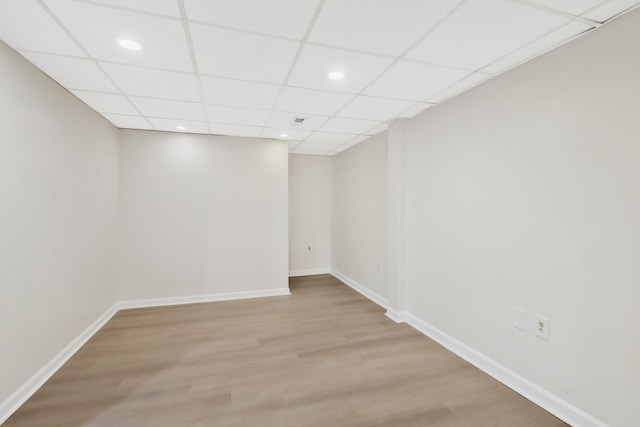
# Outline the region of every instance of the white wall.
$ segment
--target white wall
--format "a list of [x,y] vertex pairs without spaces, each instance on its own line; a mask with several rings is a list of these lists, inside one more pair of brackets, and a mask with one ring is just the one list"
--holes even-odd
[[114,251],[117,222],[118,150],[116,129],[98,115],[4,44],[0,42],[0,188],[0,408],[6,399],[112,305],[115,301]]
[[119,299],[129,300],[277,289],[286,289],[288,285],[288,241],[287,142],[240,138],[122,130],[120,147],[121,241],[119,281]]
[[289,271],[291,275],[306,275],[329,271],[331,260],[331,226],[332,204],[332,157],[290,154],[289,159]]
[[375,136],[333,157],[332,269],[382,298],[387,297],[386,274],[387,248],[387,146],[386,132]]
[[[407,154],[406,158],[409,312],[614,427],[638,425],[640,338],[640,189],[640,111],[638,77],[640,73],[640,9],[623,17],[582,38],[503,75],[406,123]],[[535,314],[551,317],[549,342],[534,337]],[[512,327],[512,309],[515,305],[527,311],[527,330],[523,333]]]

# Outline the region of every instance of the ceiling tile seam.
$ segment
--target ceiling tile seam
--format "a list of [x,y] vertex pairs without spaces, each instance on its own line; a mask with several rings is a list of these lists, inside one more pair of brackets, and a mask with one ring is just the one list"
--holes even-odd
[[506,0],[512,3],[527,7],[548,13],[563,17],[570,20],[580,22],[589,25],[599,25],[600,23],[587,18],[557,9],[532,2],[528,0]]
[[[604,21],[600,23],[601,26],[635,9],[640,9],[640,3],[637,3],[623,10],[608,18]],[[599,5],[595,6],[584,13],[583,15],[591,12],[595,9],[602,6],[603,5],[609,3],[611,3],[616,0],[605,0],[604,2]]]
[[[357,49],[347,48],[329,44],[314,42],[307,42],[307,45],[317,46],[320,47],[352,53],[365,55],[377,57],[385,59],[396,59],[401,56],[381,54]],[[471,72],[476,71],[474,70],[457,66],[441,64],[414,58],[403,58],[403,60],[414,63],[429,65],[450,69],[466,71]]]
[[294,42],[298,43],[302,40],[298,38],[289,37],[261,32],[248,30],[219,24],[212,23],[207,21],[203,21],[195,19],[187,18],[188,22],[195,24],[209,27],[233,32],[257,36],[269,38],[278,40]]
[[[186,8],[185,10],[184,0],[177,0],[183,28],[187,42],[194,72],[198,87],[198,93],[200,97],[201,107],[204,111],[205,116],[209,121],[209,113],[206,107],[206,102],[201,76],[200,78],[199,67],[197,61],[189,24],[186,18]],[[207,128],[210,134],[211,132],[210,126],[207,122]]]
[[[59,54],[29,49],[17,49],[21,52],[33,53],[43,55],[54,56],[73,59],[91,59],[102,63],[116,65],[131,67],[142,69],[187,75],[194,75],[194,72],[172,69],[162,68],[139,64],[134,64],[106,59],[95,58],[91,57],[63,54]],[[241,82],[252,83],[274,86],[282,86],[282,83],[276,83],[257,80],[245,79],[205,73],[199,72],[200,76]],[[441,64],[412,58],[403,58],[404,61],[455,70],[466,71],[470,73],[479,70],[474,70],[466,68]],[[300,88],[335,93],[340,93],[357,94],[357,92],[342,92],[325,89],[314,88],[287,84],[286,87]],[[367,96],[385,99],[402,99],[400,98],[386,98],[378,96],[366,95]],[[360,51],[351,51],[354,53],[359,53],[368,54]],[[386,59],[398,58],[389,55]],[[412,102],[415,100],[409,100]]]
[[427,103],[427,100],[436,97],[441,94],[447,91],[456,85],[462,82],[468,78],[476,74],[482,74],[486,75],[486,78],[474,83],[470,86],[464,87],[458,92],[456,92],[442,100],[436,103],[430,102],[432,104],[441,104],[475,87],[488,81],[502,73],[493,74],[481,72],[475,72],[470,75],[462,78],[458,80],[444,89],[427,97],[423,103]]
[[170,15],[166,15],[152,12],[133,9],[121,6],[107,4],[96,2],[89,0],[70,0],[78,3],[85,4],[102,8],[117,10],[155,17],[168,19],[176,21],[180,21],[180,17]]
[[[386,119],[381,120],[377,119],[365,119],[357,117],[343,116],[330,116],[314,114],[312,116],[328,119],[335,118],[365,121],[374,121],[378,124],[371,129],[381,125],[398,116],[402,113],[420,104],[427,104],[436,105],[433,103],[418,101],[409,101],[413,103],[409,108],[402,110],[400,114],[395,114]],[[245,107],[223,104],[218,104],[204,103],[205,108],[209,106],[230,108],[240,110],[256,111],[267,112],[272,110],[249,107]],[[132,117],[142,117],[168,119],[179,120],[174,117],[129,114],[112,111],[96,111],[101,114],[115,114]],[[132,98],[189,103],[199,105],[201,102],[167,98],[158,98],[143,96],[131,95]],[[110,92],[92,91],[82,89],[68,88],[64,88],[69,91],[77,91],[90,93],[121,96],[122,95]],[[277,110],[276,113],[283,113],[295,115],[302,115],[307,114],[297,111],[281,110]],[[212,123],[240,125],[240,123],[226,122],[220,122],[212,119],[207,115],[207,122]],[[261,125],[247,125],[261,127],[272,130],[280,129],[283,127],[278,127],[270,126],[265,123]],[[299,130],[312,133],[313,129],[295,128],[287,126],[286,129]],[[321,131],[326,133],[345,134],[344,132]],[[205,123],[206,121],[189,119],[188,121]],[[362,135],[363,133],[354,134],[350,133],[345,133],[353,135]],[[383,100],[388,98],[379,98]]]
[[[196,74],[192,72],[173,70],[149,66],[140,65],[108,60],[96,59],[89,57],[58,54],[26,49],[21,49],[20,52],[30,53],[76,59],[88,60],[106,64],[111,64],[149,70],[166,72],[199,77],[206,77],[243,83],[249,83],[273,86],[281,87],[283,86],[291,88],[308,90],[336,94],[356,95],[386,100],[395,100],[409,102],[420,102],[420,100],[395,97],[385,97],[373,95],[365,95],[360,92],[352,92],[336,91],[325,89],[287,84],[287,85],[261,81],[233,78],[224,76],[201,73]],[[445,66],[428,62],[410,59],[402,59],[406,61],[420,63],[452,69],[457,69],[467,71],[472,74],[475,71],[462,68]],[[174,98],[162,98],[139,95],[132,95],[130,96],[172,100]],[[114,93],[112,92],[90,91],[101,93]],[[227,105],[225,104],[219,104],[207,103],[210,105]],[[86,90],[84,89],[79,89],[71,88],[74,90]],[[262,109],[260,108],[250,107],[256,109]],[[273,109],[263,109],[271,111]]]
[[525,62],[527,62],[561,46],[572,41],[581,36],[592,31],[597,28],[595,25],[575,35],[560,41],[549,48],[543,50],[533,56],[528,56],[522,61],[516,64],[510,65],[506,68],[496,73],[489,73],[483,70],[498,62],[503,60],[537,42],[566,26],[570,25],[572,22],[566,22],[559,26],[552,29],[521,46],[494,60],[480,68],[478,71],[490,74],[496,76],[520,65]]
[[[198,104],[202,104],[198,101],[196,101],[181,99],[173,98],[155,97],[140,95],[131,94],[130,97],[143,99],[165,101],[182,102],[187,103]],[[221,107],[236,109],[241,110],[252,110],[266,112],[271,111],[271,109],[260,108],[252,107],[245,107],[236,105],[226,104],[220,104],[206,103],[205,101],[204,106]],[[77,91],[96,94],[111,95],[123,95],[120,93],[109,92],[89,90],[70,87],[69,86],[68,90],[73,91]],[[300,114],[300,112],[290,112],[293,114]],[[281,111],[285,112],[289,113],[289,111]]]
[[[404,59],[411,50],[425,39],[445,22],[459,10],[468,0],[459,0],[458,4],[455,6],[437,22],[410,45],[375,78],[367,85],[363,87],[359,93],[361,95],[395,65],[400,61]],[[346,107],[346,105],[334,113],[334,116],[339,115],[342,110]]]
[[426,65],[458,71],[463,71],[471,73],[478,70],[461,67],[436,63],[429,61],[422,60],[413,58],[403,57],[402,60],[406,62],[421,64]]
[[397,57],[396,55],[392,55],[379,53],[368,51],[345,47],[331,44],[317,42],[307,41],[307,45],[313,46],[346,52],[364,55],[372,56],[384,59],[393,59]]
[[[310,20],[302,39],[299,43],[298,49],[290,66],[284,81],[280,87],[276,96],[272,109],[265,122],[266,124],[270,121],[277,109],[280,99],[297,63],[302,52],[305,46],[309,36],[317,20],[326,0],[319,0],[311,20]],[[302,143],[301,141],[294,149]]]
[[[118,90],[120,94],[124,96],[132,107],[144,118],[144,116],[140,110],[124,92],[106,72],[99,62],[95,60],[89,52],[62,22],[54,12],[45,4],[44,0],[35,0],[40,6],[50,17],[85,54],[86,58],[83,59],[92,61],[100,70],[111,84]],[[145,117],[145,120],[150,127],[152,127],[148,120]]]
[[357,98],[358,95],[353,95],[346,103],[339,108],[331,115],[326,117],[326,119],[319,125],[317,129],[312,132],[308,137],[303,140],[303,142],[307,142],[305,141],[310,138],[318,132],[329,133],[333,133],[331,132],[326,132],[321,130],[331,119],[336,118],[337,118],[336,114],[343,109]]

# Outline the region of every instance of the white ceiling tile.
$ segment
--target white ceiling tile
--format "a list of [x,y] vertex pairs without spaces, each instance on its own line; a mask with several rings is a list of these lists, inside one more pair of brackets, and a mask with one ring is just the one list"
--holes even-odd
[[[68,0],[45,0],[47,4],[70,31],[90,53],[95,59],[181,71],[193,71],[192,63],[182,23],[179,20],[148,15]],[[117,42],[122,39],[132,39],[142,43],[143,49],[139,51],[132,51],[122,48]]]
[[283,91],[277,104],[277,109],[285,111],[300,112],[304,114],[310,114],[331,116],[352,99],[352,95],[311,90],[286,87]]
[[214,123],[209,123],[212,134],[223,135],[235,136],[252,137],[259,137],[261,133],[261,127],[246,126]]
[[219,77],[223,77],[273,83],[283,83],[297,52],[299,44],[298,42],[245,33],[237,31],[221,29],[199,24],[190,24],[195,53],[200,73]]
[[[304,48],[294,67],[288,83],[293,86],[343,92],[358,93],[369,84],[392,63],[393,59],[323,47],[307,44]],[[346,76],[340,80],[330,80],[327,75],[332,72],[341,72]]]
[[[297,130],[293,129],[269,128],[264,128],[262,131],[262,137],[269,138],[283,139],[291,142],[295,141],[299,141],[303,140],[311,135],[312,131]],[[288,135],[285,137],[280,135]]]
[[297,146],[296,150],[316,151],[321,152],[328,152],[334,150],[342,144],[338,143],[327,142],[321,143],[312,142],[308,140]]
[[480,72],[476,72],[455,83],[451,86],[438,93],[433,96],[428,98],[427,101],[431,103],[439,103],[445,100],[461,93],[492,77],[492,75]]
[[145,116],[149,117],[164,118],[179,119],[199,121],[206,121],[206,115],[202,104],[190,102],[136,97],[129,97],[132,101]]
[[258,109],[271,109],[275,103],[281,86],[265,84],[246,82],[203,76],[201,78],[206,102],[210,104],[235,106],[244,107],[252,107]]
[[242,125],[263,126],[266,120],[268,119],[270,112],[266,110],[248,109],[215,105],[207,105],[206,110],[207,108],[208,119],[210,122],[231,124]]
[[178,6],[178,2],[175,0],[90,0],[94,3],[97,3],[109,6],[123,8],[143,12],[163,15],[175,17],[180,17],[180,10]]
[[235,0],[185,0],[186,13],[190,20],[202,21],[222,26],[248,31],[298,39],[302,39],[318,5],[318,0],[245,0],[241,1]]
[[339,112],[339,116],[343,117],[365,119],[384,121],[392,119],[413,105],[413,103],[406,101],[380,98],[364,96],[358,96],[344,108]]
[[305,142],[315,143],[330,144],[342,144],[350,141],[359,136],[358,135],[346,134],[330,133],[320,132],[316,132],[308,137]]
[[368,95],[419,101],[444,89],[464,77],[471,73],[463,70],[442,67],[408,61],[399,61],[382,76],[371,86],[364,93]]
[[71,92],[75,95],[90,107],[100,113],[111,113],[127,115],[135,115],[139,114],[138,112],[126,98],[127,97],[121,95],[95,92],[75,90]]
[[77,56],[84,56],[83,51],[79,47],[35,0],[1,0],[0,5],[0,39],[16,50],[29,50],[57,54]]
[[577,21],[572,21],[568,23],[537,40],[531,43],[511,54],[489,65],[481,70],[491,73],[498,73],[535,57],[559,45],[577,35],[593,27]]
[[[282,128],[306,130],[316,130],[320,128],[328,118],[327,116],[321,116],[305,114],[298,114],[286,112],[274,112],[271,116],[265,126],[276,128]],[[302,118],[305,120],[300,124],[293,124],[295,118]]]
[[100,63],[105,71],[112,79],[117,86],[127,95],[161,98],[189,101],[200,101],[199,86],[195,75],[177,72],[160,70],[108,63]]
[[[205,134],[209,133],[208,123],[204,122],[185,120],[172,119],[154,118],[148,118],[149,121],[156,130],[185,133],[196,133]],[[176,128],[180,126],[180,129]]]
[[473,0],[465,3],[448,19],[408,53],[408,57],[433,63],[475,70],[481,68],[568,21],[568,19],[557,15],[505,0]]
[[135,116],[112,114],[101,114],[117,127],[125,129],[139,129],[150,130],[152,129],[144,117],[139,116]]
[[399,115],[399,117],[404,118],[411,118],[416,116],[427,109],[432,107],[436,104],[426,103],[416,103],[416,104],[404,111]]
[[599,22],[604,22],[613,17],[639,4],[639,0],[610,0],[589,11],[582,16]]
[[52,78],[67,89],[73,89],[117,93],[117,88],[113,85],[99,67],[91,60],[66,57],[35,53],[24,53],[25,57]]
[[578,15],[583,13],[597,5],[603,2],[603,0],[530,0],[531,2],[547,7],[566,12],[571,14]]
[[396,0],[392,1],[380,0],[327,0],[324,5],[309,37],[310,41],[362,51],[397,56],[407,49],[439,21],[458,4],[460,0]]
[[380,125],[381,122],[365,120],[334,117],[325,123],[320,130],[324,132],[344,133],[353,134],[368,134],[368,131],[375,128]]

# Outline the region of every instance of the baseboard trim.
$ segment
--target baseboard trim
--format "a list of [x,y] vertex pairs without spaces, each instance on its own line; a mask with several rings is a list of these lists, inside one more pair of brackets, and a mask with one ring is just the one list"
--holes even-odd
[[409,325],[440,344],[449,350],[505,385],[567,423],[575,427],[608,427],[605,423],[590,415],[536,384],[465,344],[459,341],[442,331],[411,314],[406,314],[406,320]]
[[173,297],[137,300],[122,301],[116,304],[119,310],[126,309],[156,307],[200,303],[214,302],[256,298],[279,296],[286,296],[291,294],[289,288],[278,288],[274,289],[223,293],[199,295],[179,297]]
[[16,411],[48,380],[98,331],[115,315],[118,310],[116,303],[104,313],[74,339],[62,350],[56,355],[12,394],[0,404],[0,425],[3,423]]
[[387,299],[372,291],[345,275],[336,270],[331,270],[331,274],[338,279],[350,287],[380,306],[386,309],[388,304],[388,300]]
[[243,299],[290,295],[290,288],[279,288],[275,289],[214,294],[167,298],[123,301],[117,302],[97,319],[19,388],[0,404],[0,426],[16,411],[50,378],[97,332],[120,310],[127,309],[165,306],[196,303],[237,300]]
[[314,275],[327,274],[331,274],[331,270],[328,268],[317,268],[315,269],[293,270],[289,270],[289,277],[294,277],[307,276]]
[[387,307],[386,316],[394,321],[394,322],[399,323],[406,323],[407,321],[407,312],[405,311],[397,311]]

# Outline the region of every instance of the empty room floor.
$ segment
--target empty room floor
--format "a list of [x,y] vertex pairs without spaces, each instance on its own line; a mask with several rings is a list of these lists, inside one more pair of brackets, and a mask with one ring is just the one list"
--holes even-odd
[[120,311],[29,400],[6,422],[6,426],[411,426],[496,426],[550,427],[567,425],[405,324],[397,324],[385,317],[383,309],[328,274],[290,279],[292,296],[127,310]]

